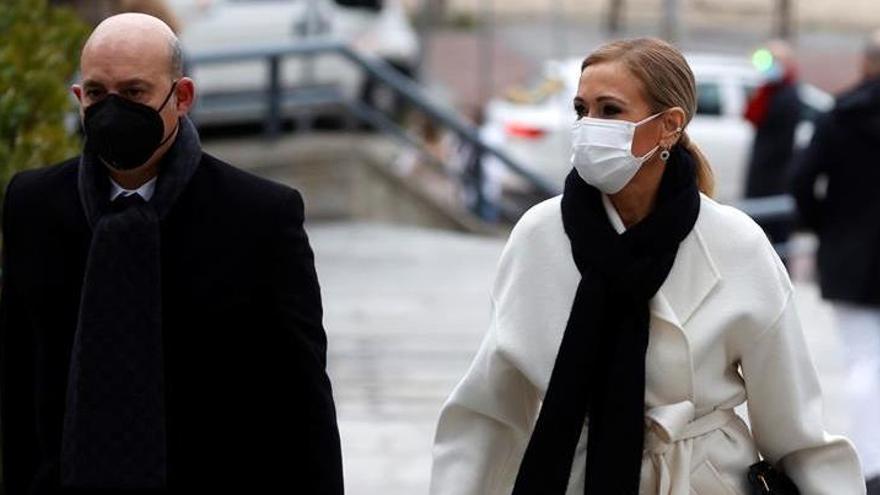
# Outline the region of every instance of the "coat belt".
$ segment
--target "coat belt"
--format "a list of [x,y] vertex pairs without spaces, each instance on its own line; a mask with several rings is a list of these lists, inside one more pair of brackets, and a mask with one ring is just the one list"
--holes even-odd
[[695,407],[691,401],[683,401],[678,403],[656,407],[646,411],[645,456],[642,467],[642,480],[655,488],[648,493],[660,495],[689,495],[692,451],[694,439],[719,429],[739,418],[732,409],[718,409],[700,417],[695,417]]

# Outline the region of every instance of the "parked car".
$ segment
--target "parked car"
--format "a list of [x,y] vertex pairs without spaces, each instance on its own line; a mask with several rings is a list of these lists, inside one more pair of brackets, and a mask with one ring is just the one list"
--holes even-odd
[[[486,107],[484,126],[491,135],[499,136],[499,145],[530,170],[561,187],[570,168],[570,127],[575,118],[572,102],[579,80],[581,59],[547,62],[541,81],[534,89],[514,91],[501,98],[491,100]],[[747,164],[754,134],[753,126],[742,117],[748,97],[761,83],[760,73],[746,58],[711,54],[688,54],[687,58],[695,74],[698,96],[697,112],[688,128],[689,134],[709,159],[716,176],[716,198],[728,202],[742,198]],[[811,136],[815,117],[833,107],[833,97],[815,87],[801,82],[798,89],[803,103],[804,119],[797,132],[798,145],[805,145]],[[508,172],[503,178],[505,187],[516,190],[528,185]]]
[[[349,44],[366,56],[385,60],[402,72],[412,74],[418,62],[420,51],[418,39],[399,0],[170,0],[170,4],[182,21],[181,44],[188,55],[251,47],[279,45],[306,39],[338,41]],[[194,118],[201,124],[260,122],[266,114],[265,91],[269,84],[268,65],[264,59],[244,62],[196,65],[191,73],[198,84],[200,100],[194,110]],[[301,56],[283,59],[280,70],[282,87],[287,89],[337,86],[346,98],[361,98],[380,105],[393,105],[387,94],[381,93],[381,88],[370,83],[360,70],[342,57],[328,54],[314,57],[310,62]],[[293,117],[302,103],[288,96],[282,107],[282,117]]]

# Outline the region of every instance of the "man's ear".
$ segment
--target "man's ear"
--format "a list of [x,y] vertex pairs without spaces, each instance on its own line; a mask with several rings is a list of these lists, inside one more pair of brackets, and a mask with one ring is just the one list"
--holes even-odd
[[81,106],[82,104],[82,86],[81,86],[77,84],[73,84],[70,88],[71,91],[75,96],[80,104]]
[[179,115],[183,115],[189,112],[195,101],[195,86],[193,80],[188,77],[183,77],[178,80],[175,90],[176,96],[176,109]]

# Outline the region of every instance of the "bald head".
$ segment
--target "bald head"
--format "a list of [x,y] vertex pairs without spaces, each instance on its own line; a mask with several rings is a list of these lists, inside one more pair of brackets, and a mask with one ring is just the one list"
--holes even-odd
[[137,13],[126,13],[107,18],[95,28],[84,46],[81,58],[81,68],[85,73],[86,66],[97,59],[109,57],[124,63],[134,59],[144,59],[148,63],[162,66],[175,79],[182,77],[182,53],[178,39],[170,27],[158,18],[149,15]]
[[[188,113],[195,100],[195,86],[192,80],[182,75],[180,50],[177,38],[169,26],[157,18],[143,14],[127,13],[108,18],[96,27],[83,48],[80,63],[81,83],[73,85],[71,89],[79,101],[81,116],[85,121],[87,110],[92,106],[105,101],[119,101],[108,97],[112,96],[148,107],[156,111],[162,120],[164,129],[164,143],[145,164],[138,169],[152,170],[173,142],[180,119]],[[116,171],[115,180],[127,180],[124,173]],[[127,125],[128,121],[121,121],[118,125]]]
[[876,30],[868,39],[866,45],[864,56],[864,72],[866,78],[875,78],[880,77],[880,30]]

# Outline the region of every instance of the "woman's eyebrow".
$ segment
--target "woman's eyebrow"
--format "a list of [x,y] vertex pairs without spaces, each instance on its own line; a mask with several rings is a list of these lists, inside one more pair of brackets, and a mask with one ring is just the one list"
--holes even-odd
[[[626,105],[628,103],[624,99],[610,95],[603,95],[596,98],[596,102],[602,102],[609,101],[616,102],[622,105]],[[586,101],[580,96],[576,96],[572,99],[574,103],[580,103],[582,104]]]
[[615,96],[609,95],[603,95],[596,98],[597,103],[598,102],[609,101],[616,102],[622,105],[626,105],[628,103],[623,99]]

